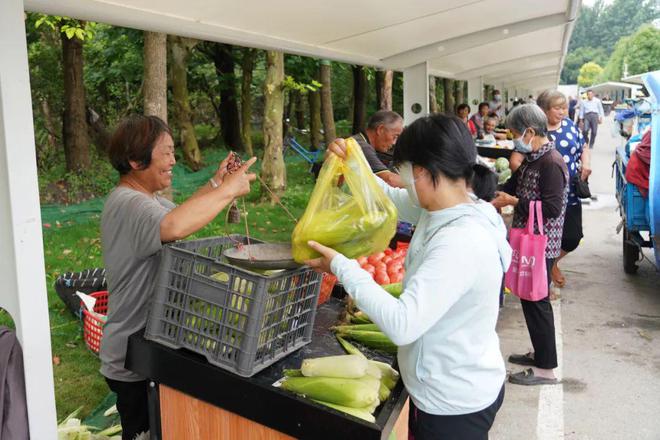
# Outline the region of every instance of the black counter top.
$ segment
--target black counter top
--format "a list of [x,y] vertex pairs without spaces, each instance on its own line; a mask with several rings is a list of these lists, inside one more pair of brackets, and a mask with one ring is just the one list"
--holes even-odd
[[[376,410],[376,423],[367,422],[318,404],[272,386],[280,378],[284,368],[299,368],[304,358],[341,354],[345,353],[329,328],[335,324],[343,306],[340,300],[333,298],[319,308],[315,321],[312,342],[250,378],[242,377],[210,364],[201,356],[183,349],[175,350],[144,339],[142,330],[132,335],[128,343],[126,367],[152,380],[291,436],[303,439],[387,439],[408,396],[401,379],[392,392],[390,398]],[[380,353],[364,351],[368,357],[393,364],[395,358]]]
[[480,156],[488,158],[496,159],[502,157],[509,159],[511,155],[514,150],[506,148],[497,148],[493,147],[477,146],[477,152]]

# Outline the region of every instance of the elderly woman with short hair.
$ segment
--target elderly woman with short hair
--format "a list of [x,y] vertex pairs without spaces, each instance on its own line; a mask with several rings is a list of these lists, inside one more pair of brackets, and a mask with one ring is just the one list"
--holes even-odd
[[[507,118],[507,126],[512,132],[517,151],[524,154],[524,158],[520,166],[491,203],[497,208],[512,205],[514,209],[513,228],[525,228],[528,218],[530,201],[542,201],[543,231],[548,239],[545,255],[549,275],[554,260],[560,255],[561,241],[568,191],[568,171],[563,158],[547,135],[548,120],[544,112],[536,104],[524,104],[513,109]],[[553,310],[548,296],[538,301],[520,300],[534,351],[530,353],[510,356],[508,361],[533,368],[509,376],[509,382],[524,385],[554,384],[558,382],[553,371],[557,366],[557,359]]]
[[[548,138],[555,143],[555,147],[565,161],[569,174],[569,192],[560,254],[554,263],[551,271],[553,284],[562,288],[565,284],[565,279],[558,266],[559,261],[569,253],[575,250],[583,237],[581,202],[577,195],[576,184],[577,175],[581,180],[586,181],[591,173],[591,154],[589,148],[584,148],[584,139],[581,132],[570,118],[566,117],[566,111],[568,103],[565,95],[557,90],[548,89],[540,94],[537,98],[537,104],[546,114],[548,121]],[[514,152],[511,159],[512,169],[517,168],[524,158],[523,154]]]

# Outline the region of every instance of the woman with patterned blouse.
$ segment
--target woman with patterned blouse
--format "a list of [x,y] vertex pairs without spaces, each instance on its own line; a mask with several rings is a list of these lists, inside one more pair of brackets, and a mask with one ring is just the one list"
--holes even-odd
[[[537,104],[545,113],[548,119],[548,138],[555,143],[555,147],[565,161],[569,174],[569,192],[563,231],[560,255],[554,262],[551,273],[553,284],[559,287],[565,286],[565,278],[558,266],[559,261],[577,248],[583,236],[582,221],[582,211],[580,199],[576,196],[576,185],[575,176],[579,175],[581,180],[586,181],[591,173],[590,149],[584,147],[584,139],[581,132],[566,115],[567,107],[567,99],[562,93],[556,90],[546,90],[537,97]],[[519,153],[513,153],[512,162],[518,164],[522,162],[523,155]]]
[[[526,228],[530,201],[542,201],[543,231],[547,238],[545,257],[549,276],[554,260],[560,255],[564,220],[568,193],[568,171],[565,162],[552,141],[547,136],[547,116],[536,104],[527,104],[516,107],[507,118],[507,126],[513,133],[515,149],[524,154],[523,162],[491,203],[498,209],[510,205],[514,206],[513,228]],[[514,354],[509,357],[509,362],[532,367],[509,376],[510,382],[522,385],[533,385],[554,384],[558,382],[553,371],[558,365],[555,338],[554,317],[549,295],[538,301],[521,300],[522,307],[534,352],[523,354]]]

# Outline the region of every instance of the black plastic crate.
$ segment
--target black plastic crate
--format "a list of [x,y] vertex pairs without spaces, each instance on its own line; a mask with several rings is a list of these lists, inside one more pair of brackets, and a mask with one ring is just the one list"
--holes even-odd
[[[238,234],[227,237],[217,237],[170,244],[164,248],[156,286],[153,297],[145,334],[145,338],[173,348],[185,348],[205,356],[210,363],[245,377],[251,376],[285,356],[310,342],[320,287],[321,276],[307,267],[268,274],[261,274],[233,266],[221,260],[222,251],[230,247],[247,243],[247,238]],[[251,243],[262,243],[251,238]]]

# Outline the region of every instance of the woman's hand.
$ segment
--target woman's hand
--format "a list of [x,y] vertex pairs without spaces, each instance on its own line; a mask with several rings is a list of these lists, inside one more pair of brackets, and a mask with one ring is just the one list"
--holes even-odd
[[237,170],[231,174],[227,173],[223,178],[223,184],[221,188],[227,192],[233,198],[244,196],[250,192],[250,183],[256,179],[256,175],[252,173],[248,173],[248,169],[255,163],[257,159],[256,157],[252,157]]
[[490,202],[494,207],[499,210],[504,207],[510,205],[515,206],[519,200],[517,198],[508,194],[504,192],[498,191],[495,198]]
[[590,163],[590,157],[591,153],[588,148],[583,151],[581,158],[581,180],[586,181],[590,175],[591,175],[592,171]]
[[321,254],[322,257],[311,260],[304,262],[309,266],[315,271],[320,273],[325,272],[331,273],[331,268],[330,268],[332,259],[340,253],[328,247],[322,245],[314,241],[309,241],[308,244],[310,248]]
[[338,138],[331,142],[328,146],[326,151],[324,160],[327,160],[330,154],[334,154],[342,159],[346,159],[346,153],[347,149],[346,145],[345,140],[341,138]]

